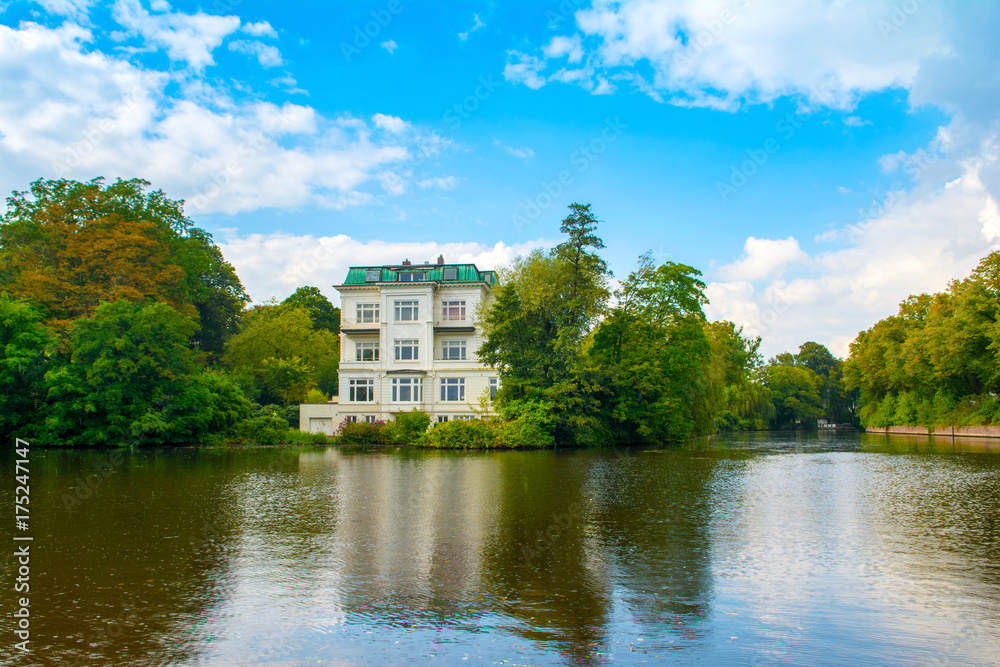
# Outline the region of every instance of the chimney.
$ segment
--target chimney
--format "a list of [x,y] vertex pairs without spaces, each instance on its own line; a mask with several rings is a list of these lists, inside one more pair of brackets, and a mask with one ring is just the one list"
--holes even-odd
[[439,265],[443,265],[444,263],[444,258],[442,253],[437,259],[437,264]]
[[402,263],[402,266],[410,266],[411,264],[410,260],[406,259],[404,259]]

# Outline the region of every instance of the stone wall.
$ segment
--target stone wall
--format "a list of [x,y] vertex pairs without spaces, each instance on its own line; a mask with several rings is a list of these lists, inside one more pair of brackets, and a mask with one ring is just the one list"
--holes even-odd
[[1000,438],[1000,426],[968,426],[964,427],[938,426],[933,427],[901,425],[883,428],[875,427],[866,428],[866,432],[882,434],[911,435],[928,435],[952,437],[960,436],[965,437]]

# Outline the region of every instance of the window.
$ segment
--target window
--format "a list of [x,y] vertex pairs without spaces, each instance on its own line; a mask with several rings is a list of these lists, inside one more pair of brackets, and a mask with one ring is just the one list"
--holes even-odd
[[466,310],[466,302],[463,300],[459,301],[449,301],[443,302],[443,306],[442,319],[446,321],[460,321],[465,320]]
[[379,282],[381,277],[381,270],[376,269],[374,270],[365,270],[365,282]]
[[379,361],[379,342],[363,342],[356,345],[356,361]]
[[347,422],[353,423],[357,423],[358,419],[357,420],[357,415],[350,415],[345,418],[346,423]]
[[464,378],[441,378],[441,401],[465,401],[465,382]]
[[398,274],[398,282],[415,282],[424,281],[427,275],[423,272],[402,272]]
[[490,397],[491,400],[495,399],[498,390],[499,384],[498,378],[492,377],[488,380],[489,385]]
[[448,267],[443,270],[443,280],[458,280],[458,269],[455,267]]
[[377,416],[375,415],[364,415],[363,418],[366,423],[375,423],[377,420]]
[[446,415],[441,415],[437,416],[437,422],[440,423],[445,423],[449,421],[449,417]]
[[416,321],[418,318],[418,300],[404,300],[395,302],[395,321]]
[[392,402],[419,402],[422,400],[421,391],[422,382],[420,378],[404,379],[392,379]]
[[359,304],[357,306],[357,323],[379,323],[379,304]]
[[442,360],[466,360],[466,340],[443,340]]
[[474,415],[456,415],[452,418],[457,421],[470,421],[478,418]]
[[395,360],[418,360],[418,339],[395,339]]
[[353,380],[349,380],[350,392],[350,396],[349,400],[352,402],[370,402],[374,401],[374,379],[367,379]]

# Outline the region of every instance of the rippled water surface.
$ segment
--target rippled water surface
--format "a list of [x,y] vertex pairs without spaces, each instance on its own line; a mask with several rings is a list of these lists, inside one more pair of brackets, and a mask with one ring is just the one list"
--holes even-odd
[[[1000,664],[1000,445],[859,436],[769,434],[706,440],[679,450],[451,453],[404,450],[144,450],[119,461],[105,451],[34,450],[31,461],[32,563],[32,656],[13,651],[14,563],[8,554],[0,579],[5,622],[0,657],[2,664],[124,665],[599,664]],[[0,500],[13,514],[13,482],[6,473]],[[9,520],[0,535],[11,546]]]

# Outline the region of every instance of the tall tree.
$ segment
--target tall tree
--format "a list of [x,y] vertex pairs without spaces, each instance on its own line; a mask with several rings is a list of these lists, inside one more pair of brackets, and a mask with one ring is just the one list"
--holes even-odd
[[191,336],[205,351],[220,352],[225,339],[232,333],[247,297],[231,266],[224,259],[208,233],[193,226],[183,211],[183,202],[171,200],[160,190],[146,192],[151,184],[140,179],[118,180],[109,186],[100,178],[85,183],[66,180],[38,180],[25,192],[15,192],[7,199],[7,210],[0,221],[0,286],[12,295],[31,299],[43,308],[48,323],[64,333],[75,318],[92,314],[99,303],[122,299],[138,302],[153,300],[169,304],[180,313],[200,319],[201,325]]
[[[309,312],[302,308],[274,305],[268,305],[249,310],[244,319],[244,329],[227,342],[223,362],[228,368],[251,379],[254,387],[251,392],[264,401],[292,402],[300,393],[303,397],[310,383],[317,383],[323,392],[336,393],[336,369],[339,362],[340,349],[339,338],[326,329],[319,329],[314,326]],[[295,382],[301,382],[300,388],[293,386]],[[289,363],[279,364],[277,360],[284,360]],[[318,383],[321,378],[325,378],[325,384]]]
[[92,445],[136,445],[197,443],[204,437],[216,436],[249,414],[250,404],[234,384],[219,376],[201,371],[196,354],[187,343],[196,326],[193,320],[163,303],[140,304],[122,300],[97,306],[92,316],[77,319],[70,335],[70,358],[47,372],[45,378],[49,402],[46,423],[46,440],[58,443]]
[[50,362],[49,349],[53,340],[52,334],[42,323],[42,315],[39,310],[27,301],[12,298],[6,294],[0,294],[0,436],[6,438],[14,433],[24,438],[35,434],[22,430],[43,413],[42,407],[45,396],[43,378]]
[[324,329],[336,335],[340,334],[340,309],[333,306],[331,302],[325,297],[317,287],[309,286],[304,286],[296,289],[294,293],[281,302],[281,305],[306,309],[309,314],[314,326],[318,329]]

